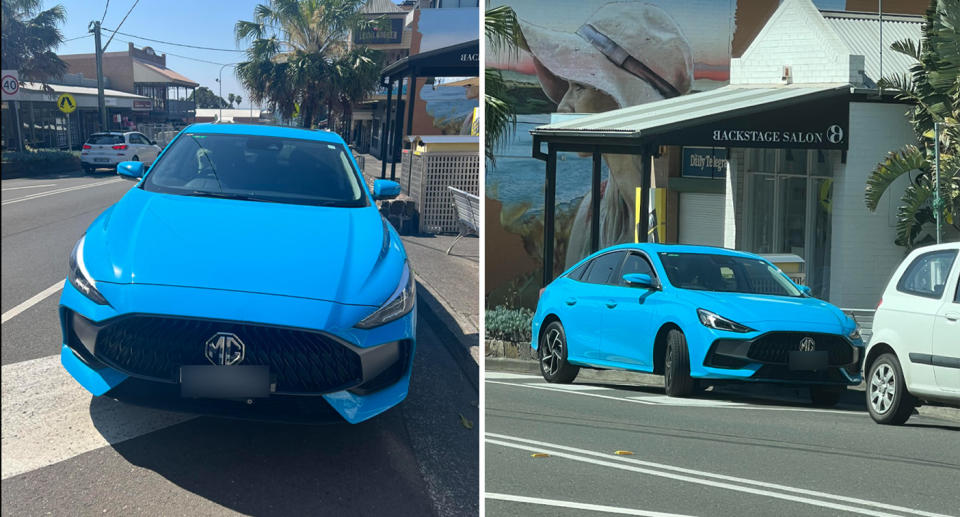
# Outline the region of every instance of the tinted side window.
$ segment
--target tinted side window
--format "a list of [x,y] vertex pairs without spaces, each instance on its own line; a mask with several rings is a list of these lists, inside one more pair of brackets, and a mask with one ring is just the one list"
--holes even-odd
[[591,266],[587,272],[583,281],[590,283],[600,284],[607,283],[610,279],[612,275],[617,269],[624,255],[624,252],[612,252],[596,258],[591,262]]
[[954,299],[954,303],[960,303],[960,278],[958,278],[958,282],[956,290]]
[[593,261],[589,261],[584,263],[572,271],[568,276],[570,278],[574,280],[581,280],[583,275],[583,274]]
[[148,143],[147,139],[143,136],[139,134],[133,134],[135,135],[131,135],[131,140],[133,143],[142,144],[148,144]]
[[907,268],[897,285],[897,290],[909,294],[938,299],[942,297],[946,285],[946,281],[957,253],[956,249],[931,252],[918,256]]
[[627,257],[624,262],[619,273],[619,277],[616,282],[620,285],[626,285],[622,278],[623,275],[634,273],[645,274],[650,275],[652,278],[656,276],[653,271],[651,266],[647,260],[642,256],[636,253],[630,253]]

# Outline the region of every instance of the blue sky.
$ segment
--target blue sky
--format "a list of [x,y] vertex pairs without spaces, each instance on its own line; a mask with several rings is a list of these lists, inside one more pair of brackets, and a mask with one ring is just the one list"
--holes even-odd
[[[214,48],[237,49],[233,31],[234,25],[239,19],[252,20],[254,7],[259,3],[267,3],[267,0],[191,0],[140,0],[118,31],[147,38]],[[218,77],[219,65],[194,61],[187,57],[223,64],[244,60],[244,54],[240,52],[221,52],[186,48],[118,35],[105,51],[124,51],[127,47],[127,41],[133,41],[138,48],[151,45],[158,54],[166,53],[168,67],[209,88],[215,93],[219,93],[219,84],[214,80]],[[44,9],[60,3],[66,9],[67,21],[61,28],[64,39],[87,35],[88,22],[103,17],[106,0],[45,0]],[[111,0],[102,26],[115,29],[136,0]],[[250,107],[248,97],[230,67],[223,69],[223,96],[233,93],[243,96],[241,107]],[[94,51],[93,35],[64,43],[56,52],[63,54],[90,53]],[[105,33],[103,43],[109,38],[109,33]]]

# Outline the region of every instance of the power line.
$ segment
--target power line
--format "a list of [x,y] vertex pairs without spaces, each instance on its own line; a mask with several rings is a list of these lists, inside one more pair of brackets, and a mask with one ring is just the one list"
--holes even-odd
[[[167,55],[185,59],[201,62],[209,64],[218,65],[222,66],[224,63],[220,63],[186,56],[171,53],[166,51],[162,49],[154,49],[161,51],[159,52]],[[126,43],[134,43],[129,41],[125,40],[117,40]]]
[[[237,52],[241,53],[246,51],[243,50],[215,48],[178,43],[144,37],[125,33],[117,31],[112,31],[116,34],[119,34],[125,36],[148,41],[171,45],[190,48],[205,50],[228,52]],[[103,30],[111,30],[105,28]]]
[[87,35],[83,35],[67,39],[63,40],[63,42],[67,42],[83,38],[90,37],[93,35],[91,34],[85,34]]
[[109,6],[109,0],[106,0],[106,3],[103,15],[101,19],[101,25],[104,20]]
[[[131,7],[125,15],[117,27],[118,30],[125,21],[129,15],[139,2],[141,0],[135,0],[134,4]],[[100,52],[104,52],[116,34],[116,30],[114,30],[110,38],[105,45],[104,44]]]

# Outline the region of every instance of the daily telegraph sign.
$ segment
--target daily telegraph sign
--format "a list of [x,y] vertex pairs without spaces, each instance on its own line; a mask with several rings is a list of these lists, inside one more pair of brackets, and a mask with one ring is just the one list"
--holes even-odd
[[849,137],[849,99],[841,95],[835,97],[810,101],[781,108],[768,109],[751,114],[696,123],[691,127],[671,132],[658,138],[658,143],[665,144],[727,148],[738,147],[761,148],[794,148],[848,150]]

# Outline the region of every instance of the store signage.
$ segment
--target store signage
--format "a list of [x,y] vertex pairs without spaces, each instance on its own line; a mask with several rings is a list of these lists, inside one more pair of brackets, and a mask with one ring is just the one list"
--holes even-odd
[[132,109],[135,111],[148,111],[152,109],[152,100],[133,100],[133,104]]
[[391,18],[393,19],[382,20],[379,24],[365,30],[355,31],[353,41],[358,44],[392,44],[401,43],[402,39],[404,22],[404,18]]
[[685,177],[707,178],[714,179],[722,179],[726,177],[726,169],[728,157],[726,148],[692,147],[684,147],[682,151],[682,164],[681,175]]
[[793,148],[847,150],[849,141],[849,100],[844,94],[829,98],[808,101],[781,108],[769,108],[756,113],[728,118],[720,118],[712,122],[696,123],[687,128],[667,133],[657,139],[660,144],[727,148],[736,147],[761,148]]

